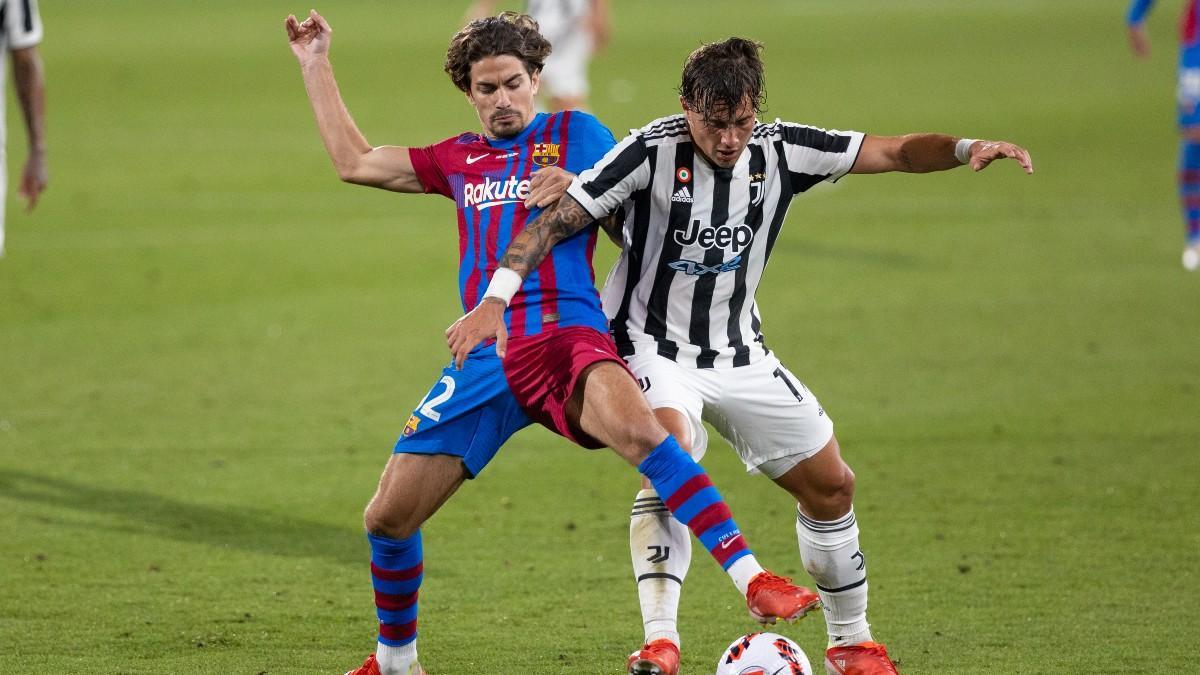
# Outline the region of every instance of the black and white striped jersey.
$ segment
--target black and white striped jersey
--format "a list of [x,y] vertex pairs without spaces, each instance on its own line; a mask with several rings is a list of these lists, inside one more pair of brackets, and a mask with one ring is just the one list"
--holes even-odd
[[[6,63],[8,51],[29,48],[42,42],[43,32],[42,24],[38,11],[36,0],[0,0],[0,92],[4,91],[7,70]],[[4,121],[5,121],[3,97],[0,97],[0,150],[2,150],[5,136]]]
[[26,48],[40,44],[43,34],[43,28],[39,14],[36,0],[0,0],[0,44],[3,44],[4,51]]
[[657,353],[685,365],[706,368],[748,365],[767,353],[754,296],[793,197],[822,181],[835,181],[851,169],[862,144],[862,133],[833,131],[779,121],[756,124],[746,150],[732,169],[713,168],[694,148],[683,114],[660,119],[632,132],[593,167],[576,178],[567,192],[597,219],[624,206],[623,251],[607,280],[601,296],[620,354]]

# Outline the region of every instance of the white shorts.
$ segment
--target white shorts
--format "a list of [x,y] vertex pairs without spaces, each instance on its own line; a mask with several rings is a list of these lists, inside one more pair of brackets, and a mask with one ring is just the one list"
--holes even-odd
[[539,23],[539,32],[552,44],[552,51],[545,63],[540,78],[541,92],[544,96],[566,98],[585,98],[588,94],[587,68],[593,50],[592,35],[586,22],[591,11],[591,3],[587,0],[553,0],[527,3],[528,12]]
[[688,368],[656,354],[637,354],[626,359],[652,408],[675,408],[688,420],[692,436],[692,456],[699,462],[707,448],[708,434],[702,422],[709,422],[734,448],[751,473],[763,473],[774,479],[824,447],[833,436],[833,423],[811,391],[771,354],[748,366],[713,369]]
[[586,97],[589,92],[587,70],[592,51],[592,38],[586,30],[580,28],[553,42],[553,50],[546,62],[540,76],[540,89],[543,94],[558,97]]

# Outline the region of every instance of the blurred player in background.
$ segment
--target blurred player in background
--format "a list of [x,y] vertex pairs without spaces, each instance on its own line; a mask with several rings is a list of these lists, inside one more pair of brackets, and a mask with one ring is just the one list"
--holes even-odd
[[[608,0],[528,0],[524,11],[539,23],[539,31],[554,47],[543,68],[540,86],[549,110],[587,109],[589,92],[588,68],[591,57],[607,45],[611,30]],[[495,14],[496,0],[477,0],[468,11],[468,18],[473,19]]]
[[[25,123],[28,142],[28,152],[17,192],[27,201],[27,210],[33,210],[48,181],[45,140],[44,78],[42,61],[37,46],[42,41],[43,31],[36,0],[0,0],[0,38],[3,42],[3,52],[11,58],[15,89]],[[5,254],[4,201],[7,190],[5,149],[6,144],[3,105],[0,101],[0,258]],[[0,63],[0,89],[3,89],[4,69]]]
[[[801,560],[817,585],[826,613],[829,643],[825,661],[829,673],[877,674],[897,672],[883,645],[874,642],[867,619],[866,561],[853,508],[854,474],[842,458],[831,421],[815,397],[764,344],[755,293],[793,197],[824,181],[835,181],[848,173],[932,172],[969,164],[977,171],[1006,156],[1033,172],[1028,152],[1014,144],[927,134],[888,137],[831,131],[786,122],[760,123],[755,119],[765,98],[761,44],[732,38],[699,48],[686,60],[680,90],[683,113],[656,120],[625,138],[596,165],[575,179],[558,206],[533,222],[511,243],[506,261],[517,258],[519,271],[534,269],[551,246],[593,220],[623,212],[623,250],[604,287],[603,300],[613,336],[663,426],[699,459],[708,445],[703,421],[710,421],[739,453],[749,470],[767,475],[797,501],[796,527]],[[629,675],[676,675],[679,664],[678,604],[681,586],[690,563],[691,542],[687,531],[667,515],[671,501],[644,481],[631,514],[631,548],[647,642],[627,660]],[[478,318],[502,329],[496,310]]]
[[426,147],[372,146],[358,130],[340,96],[328,56],[332,30],[315,10],[302,23],[290,15],[284,24],[326,147],[342,181],[406,193],[436,193],[456,201],[460,239],[459,285],[464,309],[480,304],[497,308],[508,329],[498,342],[458,349],[472,336],[457,324],[447,331],[455,358],[408,420],[363,517],[372,553],[371,569],[379,627],[377,649],[353,675],[412,675],[423,673],[416,652],[418,591],[424,573],[420,526],[469,478],[476,477],[511,435],[535,421],[587,448],[611,447],[654,485],[678,519],[688,524],[743,593],[752,614],[765,620],[796,618],[819,605],[818,595],[762,570],[705,472],[658,423],[609,337],[590,264],[598,230],[590,217],[522,279],[510,270],[508,279],[484,288],[504,249],[550,191],[560,196],[566,184],[546,186],[564,173],[541,169],[554,166],[576,172],[594,164],[616,141],[593,116],[580,112],[534,113],[540,68],[551,48],[530,17],[511,13],[471,22],[451,39],[444,68],[477,112],[483,133],[464,133]]
[[[1200,11],[1200,1],[1186,0],[1180,22],[1180,50],[1177,89],[1178,116],[1181,139],[1178,180],[1182,211],[1186,227],[1186,237],[1182,260],[1184,267],[1191,272],[1200,267],[1200,107]],[[1146,18],[1156,0],[1133,0],[1127,15],[1129,40],[1132,51],[1138,58],[1147,58],[1150,53],[1150,41],[1145,25]]]

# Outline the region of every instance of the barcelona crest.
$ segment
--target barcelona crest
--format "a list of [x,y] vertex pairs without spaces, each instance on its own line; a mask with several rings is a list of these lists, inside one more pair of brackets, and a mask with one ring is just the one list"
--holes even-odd
[[410,416],[410,417],[405,425],[402,435],[405,436],[409,436],[416,432],[420,422],[420,418],[415,415]]
[[538,143],[533,146],[532,156],[532,161],[537,165],[542,167],[555,165],[559,162],[560,154],[560,144],[548,143]]

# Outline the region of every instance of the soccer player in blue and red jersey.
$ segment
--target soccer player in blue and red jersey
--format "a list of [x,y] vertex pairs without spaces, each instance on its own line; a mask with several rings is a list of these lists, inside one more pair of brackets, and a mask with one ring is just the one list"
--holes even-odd
[[[379,626],[378,648],[353,675],[412,675],[423,673],[416,652],[417,596],[423,573],[420,527],[468,478],[476,477],[510,435],[535,421],[587,448],[609,446],[651,482],[673,515],[692,530],[745,595],[750,613],[762,621],[798,618],[819,605],[817,594],[763,570],[753,556],[723,500],[704,472],[658,422],[612,342],[594,285],[590,259],[598,231],[594,222],[560,241],[537,267],[506,289],[505,337],[457,354],[407,421],[364,517],[372,554],[371,569]],[[505,286],[498,261],[512,240],[538,212],[537,205],[555,202],[567,186],[552,190],[556,166],[575,173],[592,165],[616,144],[610,132],[586,112],[534,114],[540,69],[551,48],[529,17],[511,13],[472,22],[452,38],[444,68],[477,112],[483,133],[465,133],[427,147],[371,146],[356,127],[340,97],[328,57],[332,29],[315,10],[302,22],[289,15],[285,24],[327,150],[342,180],[403,193],[436,193],[456,201],[460,239],[459,283],[464,310],[496,299],[486,289]]]
[[[1200,268],[1200,1],[1187,0],[1180,21],[1180,51],[1177,90],[1178,118],[1181,140],[1178,180],[1182,210],[1186,226],[1186,237],[1183,258],[1183,266],[1190,271]],[[1136,57],[1147,58],[1150,52],[1150,44],[1144,21],[1154,4],[1154,0],[1134,0],[1127,14],[1130,46]]]

